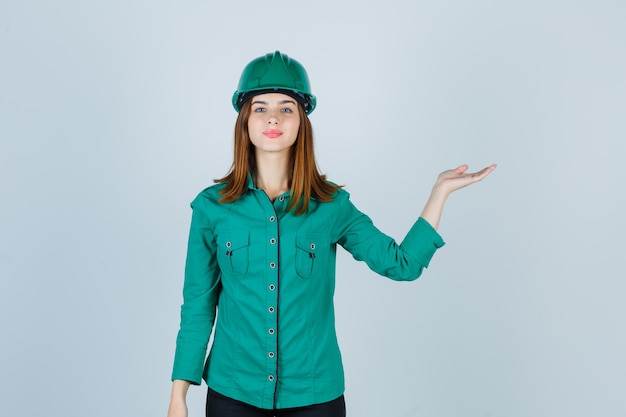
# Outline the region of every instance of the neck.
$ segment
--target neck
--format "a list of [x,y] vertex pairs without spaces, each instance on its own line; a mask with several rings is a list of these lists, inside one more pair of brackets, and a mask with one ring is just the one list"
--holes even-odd
[[290,180],[289,171],[289,153],[263,153],[257,152],[256,157],[256,164],[255,183],[256,187],[261,189],[269,196],[272,201],[279,196],[289,190],[289,184]]

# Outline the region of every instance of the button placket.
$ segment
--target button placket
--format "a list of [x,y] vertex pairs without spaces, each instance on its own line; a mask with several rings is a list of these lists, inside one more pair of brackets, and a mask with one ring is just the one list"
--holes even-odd
[[268,213],[267,220],[266,236],[267,254],[266,262],[267,274],[266,289],[267,287],[266,304],[266,348],[264,353],[266,360],[266,382],[273,384],[277,383],[277,373],[278,341],[278,309],[279,261],[279,249],[280,245],[279,226],[279,220],[276,210],[278,209],[274,207],[274,213]]
[[269,247],[270,259],[267,260],[268,262],[270,282],[267,285],[268,290],[267,303],[267,320],[268,328],[267,333],[269,337],[267,347],[268,368],[266,370],[268,373],[267,381],[271,383],[276,383],[276,377],[274,373],[276,368],[276,353],[278,348],[277,343],[277,319],[276,306],[278,302],[278,296],[277,285],[279,272],[278,267],[279,246],[278,243],[278,224],[276,216],[270,216],[269,221],[271,224],[268,231],[270,232],[268,241]]

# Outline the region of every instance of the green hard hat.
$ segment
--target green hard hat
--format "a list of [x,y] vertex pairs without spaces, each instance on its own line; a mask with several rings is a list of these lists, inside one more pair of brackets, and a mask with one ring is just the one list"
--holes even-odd
[[316,105],[316,98],[311,92],[310,83],[305,69],[300,63],[284,54],[277,51],[255,59],[248,64],[243,70],[238,87],[232,98],[232,103],[236,111],[239,112],[243,103],[255,95],[273,92],[284,93],[296,99],[303,107],[307,115],[313,111]]

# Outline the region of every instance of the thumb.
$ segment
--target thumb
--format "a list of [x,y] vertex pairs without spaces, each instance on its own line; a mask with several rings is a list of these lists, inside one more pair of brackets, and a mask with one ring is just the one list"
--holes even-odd
[[456,174],[462,174],[467,171],[469,167],[468,166],[467,164],[462,164],[464,165],[461,165],[454,170]]

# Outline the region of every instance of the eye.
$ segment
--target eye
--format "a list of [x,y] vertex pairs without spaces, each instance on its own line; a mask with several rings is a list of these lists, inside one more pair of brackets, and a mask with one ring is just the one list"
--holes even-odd
[[280,112],[287,113],[293,113],[292,109],[288,108],[284,108],[280,110],[282,111]]
[[266,108],[260,107],[256,107],[258,108],[253,109],[254,112],[259,113],[267,111],[264,109]]

